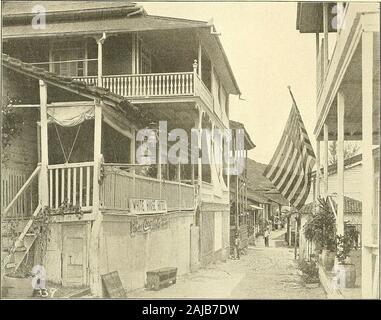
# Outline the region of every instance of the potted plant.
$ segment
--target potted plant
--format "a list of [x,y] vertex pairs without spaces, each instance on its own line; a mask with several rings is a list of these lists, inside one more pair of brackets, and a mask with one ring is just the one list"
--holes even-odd
[[[79,220],[83,218],[83,212],[79,206],[70,204],[68,201],[65,201],[57,208],[44,207],[38,215],[34,219],[31,227],[28,233],[35,234],[36,238],[33,245],[20,265],[16,270],[3,276],[3,281],[2,286],[7,297],[20,298],[35,296],[47,296],[47,291],[44,283],[37,274],[41,272],[41,270],[45,264],[47,250],[51,237],[51,224],[56,215],[75,214]],[[24,245],[16,242],[18,235],[17,229],[12,221],[8,222],[8,233],[10,233],[12,238],[9,242],[13,244],[10,249],[10,254],[17,251],[20,247],[25,249]]]
[[299,263],[298,269],[302,272],[302,277],[305,287],[310,288],[314,288],[318,287],[320,282],[319,279],[318,269],[317,265],[315,261],[306,261],[304,260]]
[[19,298],[32,297],[33,293],[32,282],[32,275],[30,271],[33,265],[33,258],[27,253],[23,261],[16,270],[15,267],[14,255],[25,250],[24,243],[18,243],[17,239],[19,235],[18,231],[20,226],[18,221],[12,220],[6,220],[1,234],[6,236],[2,239],[6,239],[2,245],[7,253],[3,257],[2,265],[4,263],[8,271],[2,278],[2,295],[5,297]]
[[336,240],[335,236],[336,232],[336,226],[335,217],[333,212],[328,202],[328,199],[318,198],[318,210],[310,218],[304,227],[304,234],[307,240],[315,242],[315,248],[322,248],[321,256],[321,260],[322,264],[326,270],[332,270],[334,265],[336,250]]
[[336,256],[338,263],[335,267],[336,278],[339,282],[340,287],[347,288],[354,288],[356,280],[356,272],[355,265],[351,263],[349,256],[350,256],[351,251],[355,248],[359,233],[356,229],[350,229],[343,233],[345,234],[336,236],[337,246]]

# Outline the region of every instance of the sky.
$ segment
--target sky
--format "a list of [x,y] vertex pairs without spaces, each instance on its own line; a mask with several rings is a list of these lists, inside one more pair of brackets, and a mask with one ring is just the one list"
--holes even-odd
[[230,112],[230,118],[243,123],[249,134],[256,145],[256,149],[249,151],[249,157],[259,162],[265,163],[269,162],[281,137],[292,103],[287,86],[290,85],[310,138],[312,145],[314,140],[313,132],[315,119],[316,92],[315,87],[315,34],[301,34],[296,29],[296,9],[297,5],[294,1],[290,3],[280,2],[276,3],[236,2],[221,3],[211,2],[202,3],[156,2],[138,3],[143,5],[148,14],[208,21],[212,18],[217,30],[221,34],[220,38],[242,93],[242,101],[231,95]]

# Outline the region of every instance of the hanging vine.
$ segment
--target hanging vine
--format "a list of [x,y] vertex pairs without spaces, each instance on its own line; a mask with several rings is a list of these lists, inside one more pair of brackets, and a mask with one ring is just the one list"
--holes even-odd
[[20,111],[13,107],[14,103],[18,103],[22,102],[19,99],[6,96],[4,100],[6,101],[2,103],[1,112],[1,131],[2,149],[1,157],[2,163],[8,159],[6,149],[8,149],[11,144],[12,139],[20,135],[23,129],[24,123],[24,119],[23,115]]

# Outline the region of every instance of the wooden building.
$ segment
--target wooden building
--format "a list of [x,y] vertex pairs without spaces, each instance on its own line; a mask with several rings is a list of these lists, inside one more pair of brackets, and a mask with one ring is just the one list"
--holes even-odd
[[[316,104],[316,125],[314,131],[316,142],[317,169],[316,186],[316,196],[321,195],[325,197],[329,195],[328,141],[337,140],[337,231],[339,235],[344,233],[344,195],[348,185],[345,180],[344,151],[344,143],[348,140],[361,141],[362,163],[361,177],[357,182],[360,187],[362,202],[362,281],[361,286],[362,298],[379,298],[379,147],[375,153],[375,148],[379,145],[380,89],[380,5],[376,3],[352,3],[348,2],[336,3],[310,3],[300,2],[297,8],[297,29],[301,33],[315,34],[316,42]],[[334,50],[329,50],[330,38],[334,40]],[[322,178],[320,169],[321,164],[324,169]],[[319,185],[323,184],[323,193]]]
[[[206,165],[198,155],[196,163],[175,165],[159,161],[150,167],[136,165],[136,153],[141,145],[136,136],[142,129],[153,128],[156,135],[161,135],[160,121],[166,121],[168,131],[181,127],[190,137],[193,128],[199,133],[202,129],[221,130],[229,128],[229,95],[240,95],[239,89],[214,26],[207,22],[152,16],[135,4],[118,2],[105,4],[101,2],[47,2],[43,4],[40,23],[48,22],[42,27],[31,25],[37,15],[32,11],[35,2],[6,2],[3,7],[3,46],[4,94],[18,99],[16,107],[24,114],[24,129],[6,151],[12,160],[2,163],[2,215],[5,220],[18,219],[22,224],[19,242],[26,236],[34,217],[45,207],[59,209],[63,203],[80,208],[83,215],[80,219],[72,212],[56,217],[45,265],[48,279],[63,285],[89,286],[95,296],[102,296],[101,275],[117,269],[126,290],[144,287],[146,270],[175,265],[180,275],[217,259],[226,259],[229,252],[229,175],[224,174],[224,165],[215,160],[217,143],[209,143],[205,154],[210,160]],[[25,256],[13,256],[9,269],[18,268]],[[170,147],[159,140],[157,158]],[[197,151],[201,149],[201,133],[196,138]],[[34,248],[32,242],[25,252]]]

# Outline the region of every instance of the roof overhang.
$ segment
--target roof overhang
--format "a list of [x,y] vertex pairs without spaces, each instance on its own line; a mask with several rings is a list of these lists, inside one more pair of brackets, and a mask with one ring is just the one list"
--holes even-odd
[[36,67],[30,64],[11,57],[5,54],[2,54],[2,66],[10,70],[12,70],[33,79],[42,80],[48,84],[76,94],[82,97],[95,100],[96,99],[110,106],[123,115],[128,117],[130,120],[140,122],[141,120],[141,112],[137,107],[133,105],[125,98],[111,92],[107,89],[87,84],[85,82],[73,80],[70,78],[65,78],[41,68]]
[[[323,33],[323,2],[297,2],[297,12],[296,29],[300,31],[300,33]],[[332,19],[336,14],[332,9],[337,3],[329,3],[328,6],[329,17],[329,21],[332,21]],[[337,30],[333,28],[331,24],[329,24],[329,32],[336,32]]]

